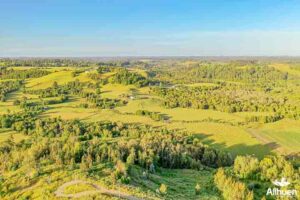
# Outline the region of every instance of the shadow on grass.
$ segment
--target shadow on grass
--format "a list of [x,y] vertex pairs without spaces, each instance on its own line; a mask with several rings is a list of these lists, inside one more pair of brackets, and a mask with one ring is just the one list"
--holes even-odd
[[242,155],[253,155],[259,158],[261,158],[265,156],[263,155],[274,154],[273,150],[274,152],[277,148],[281,146],[275,142],[271,142],[266,144],[258,144],[250,145],[243,143],[237,144],[230,146],[228,146],[224,143],[219,143],[214,140],[209,138],[213,135],[211,134],[195,134],[195,135],[202,143],[212,147],[220,150],[224,150],[230,152],[233,156]]

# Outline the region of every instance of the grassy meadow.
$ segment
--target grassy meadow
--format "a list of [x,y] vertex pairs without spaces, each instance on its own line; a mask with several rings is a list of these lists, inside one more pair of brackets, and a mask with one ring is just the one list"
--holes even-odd
[[[40,116],[55,117],[60,117],[64,119],[79,119],[89,121],[111,121],[127,123],[141,123],[156,126],[163,126],[174,129],[183,129],[200,135],[204,143],[211,144],[219,148],[228,150],[235,154],[253,154],[261,156],[277,149],[271,149],[258,139],[246,131],[248,127],[233,125],[230,123],[244,122],[247,116],[256,115],[268,115],[268,113],[240,112],[242,113],[226,113],[217,111],[186,108],[179,108],[169,109],[164,107],[160,98],[149,94],[147,87],[142,88],[138,88],[133,85],[108,84],[101,87],[101,95],[106,98],[118,98],[125,95],[134,96],[134,99],[129,99],[127,105],[113,109],[81,108],[77,106],[85,100],[77,97],[72,97],[65,103],[50,105],[48,110]],[[51,86],[55,81],[59,84],[64,84],[77,79],[81,82],[86,82],[93,81],[88,77],[88,73],[80,73],[79,76],[73,77],[71,73],[77,69],[71,67],[65,68],[53,67],[46,69],[52,72],[44,77],[28,79],[25,85],[27,89],[37,90],[38,89],[44,89]],[[287,141],[283,138],[290,138],[299,132],[299,127],[290,127],[288,122],[287,126],[292,130],[288,131],[281,126],[276,124],[270,124],[257,128],[257,132],[271,142],[277,142],[281,151],[289,152],[297,146],[297,141],[291,148]],[[7,102],[0,102],[0,113],[5,113],[8,109],[12,112],[20,111],[19,107],[13,105],[13,100],[24,97],[34,100],[38,99],[38,95],[23,94],[18,91],[9,94]],[[147,110],[161,113],[167,116],[169,120],[165,122],[158,122],[144,116],[138,116],[135,114],[137,110]],[[217,84],[209,83],[198,83],[196,84],[188,84],[189,87],[206,86],[214,86]],[[273,65],[277,67],[286,66],[280,69],[285,71],[289,69],[287,65],[280,64]],[[131,69],[144,75],[146,74],[143,70],[137,69]],[[108,73],[101,76],[108,77],[114,73]],[[298,124],[298,121],[291,121],[290,124]],[[21,70],[28,69],[25,67],[19,68],[13,68]]]

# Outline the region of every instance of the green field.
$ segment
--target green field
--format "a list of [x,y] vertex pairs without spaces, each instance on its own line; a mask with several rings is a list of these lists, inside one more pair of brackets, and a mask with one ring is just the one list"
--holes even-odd
[[[199,199],[222,199],[222,193],[215,184],[214,175],[218,168],[225,166],[229,174],[245,184],[252,191],[250,184],[259,183],[261,188],[254,192],[254,199],[259,199],[269,183],[258,179],[242,179],[233,172],[233,161],[236,156],[250,155],[261,160],[269,155],[293,156],[300,152],[300,123],[296,106],[300,103],[299,94],[299,81],[293,77],[285,83],[282,79],[270,86],[263,81],[260,86],[250,82],[248,76],[241,80],[216,77],[211,79],[194,76],[196,68],[186,68],[197,61],[175,61],[174,74],[170,75],[166,63],[161,61],[159,70],[132,66],[125,70],[120,67],[103,66],[97,67],[40,67],[35,73],[44,70],[51,73],[42,76],[26,78],[21,82],[22,86],[16,89],[7,89],[0,103],[1,124],[0,133],[0,150],[9,152],[10,159],[6,157],[6,153],[1,154],[0,158],[9,164],[1,165],[3,170],[4,199],[66,199],[70,198],[87,199],[119,199],[117,193],[128,199]],[[166,149],[175,152],[171,155],[160,154],[155,156],[155,148],[159,149],[158,144],[152,145],[156,138],[148,139],[149,135],[161,137],[161,145],[175,145]],[[272,63],[274,77],[283,71],[297,77],[300,73],[286,64]],[[251,68],[250,64],[229,69],[241,73]],[[223,164],[217,158],[230,154],[231,164]],[[17,74],[35,67],[10,67]],[[167,166],[163,166],[159,159],[176,158]],[[1,83],[17,81],[8,74],[9,79],[1,78]],[[190,98],[185,104],[175,103],[168,107],[168,103],[186,100],[181,97]],[[149,152],[141,152],[142,145],[151,146]],[[151,172],[149,165],[158,162],[155,172]],[[103,149],[111,145],[113,149],[107,150],[107,155],[102,156]],[[236,98],[225,105],[222,100],[230,97]],[[170,90],[174,93],[175,97],[166,98]],[[239,105],[233,110],[227,109],[234,104]],[[120,154],[113,153],[115,148],[120,148]],[[165,90],[162,96],[155,89]],[[133,149],[135,159],[129,160]],[[121,80],[125,76],[133,82]],[[135,148],[126,149],[125,145],[131,145]],[[165,192],[161,188],[162,184],[166,184]],[[123,155],[123,165],[118,164]],[[184,164],[174,164],[181,159]],[[196,184],[201,188],[195,193]],[[51,154],[56,148],[61,150]],[[199,102],[205,103],[194,106]]]
[[284,154],[296,153],[300,151],[300,121],[288,120],[284,120],[282,121],[276,122],[272,124],[267,124],[263,126],[259,129],[257,130],[260,135],[267,141],[276,143],[277,146],[279,151]]
[[[118,98],[123,95],[134,95],[135,99],[129,99],[126,106],[118,107],[114,110],[102,109],[90,109],[78,108],[78,105],[85,101],[81,98],[75,97],[71,97],[68,102],[60,104],[50,105],[49,109],[41,116],[54,117],[61,117],[64,119],[80,119],[90,121],[111,121],[129,123],[143,123],[156,126],[165,126],[169,128],[182,129],[201,135],[205,143],[214,145],[219,148],[228,150],[235,154],[239,153],[246,154],[255,154],[261,156],[269,152],[270,149],[246,131],[245,127],[235,126],[228,123],[236,123],[245,121],[245,117],[255,115],[264,115],[264,113],[243,112],[231,114],[217,111],[185,108],[180,108],[168,109],[163,106],[160,98],[150,95],[147,87],[141,88],[137,88],[132,85],[125,86],[118,84],[108,84],[101,88],[103,97],[108,98]],[[87,82],[91,80],[85,72],[76,77],[72,77],[72,72],[76,69],[68,68],[47,68],[53,73],[39,78],[29,79],[26,83],[26,88],[31,89],[43,89],[51,86],[55,81],[59,84],[64,84],[77,79],[81,82]],[[257,129],[263,134],[272,142],[276,142],[280,145],[280,149],[285,149],[288,153],[290,148],[286,141],[284,143],[279,135],[290,135],[297,134],[299,129],[295,128],[293,131],[279,130],[277,126],[270,126],[267,128]],[[5,113],[8,109],[12,112],[16,112],[20,110],[17,106],[12,105],[13,101],[24,96],[30,99],[37,99],[37,95],[23,94],[19,92],[9,94],[8,100],[4,103],[0,102],[0,113]],[[141,109],[147,110],[164,114],[169,118],[169,122],[157,122],[143,116],[136,116],[135,112]],[[212,86],[216,84],[208,83],[200,83],[198,84],[190,84],[191,87],[202,86]],[[212,123],[206,120],[214,120]],[[141,74],[141,70],[136,70]],[[27,68],[24,67],[19,70]]]
[[0,143],[3,142],[7,141],[8,139],[13,138],[14,141],[18,143],[19,142],[22,140],[27,138],[28,137],[23,134],[19,133],[17,133],[17,132],[6,129],[0,129]]

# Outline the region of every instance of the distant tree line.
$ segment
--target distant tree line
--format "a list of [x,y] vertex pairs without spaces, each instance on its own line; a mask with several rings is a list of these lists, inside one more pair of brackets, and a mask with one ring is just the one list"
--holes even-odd
[[296,78],[286,72],[282,72],[272,67],[267,66],[263,64],[251,63],[246,64],[248,65],[242,65],[231,63],[220,64],[214,63],[196,63],[188,66],[184,65],[177,65],[174,67],[159,67],[151,69],[151,73],[153,78],[163,82],[180,83],[196,83],[203,82],[228,81],[232,81],[245,83],[258,86],[273,86],[279,84],[286,81],[286,80]]
[[6,67],[2,67],[1,69],[0,67],[0,78],[3,79],[20,79],[35,78],[41,77],[46,75],[50,74],[50,72],[45,70],[37,69],[31,69],[21,70],[7,69]]
[[208,109],[231,113],[240,112],[265,112],[276,113],[275,115],[249,118],[248,121],[258,121],[271,122],[279,120],[285,117],[296,119],[300,118],[300,108],[295,104],[290,103],[287,98],[275,98],[265,93],[252,90],[243,89],[238,87],[232,88],[232,86],[228,87],[219,86],[213,87],[202,86],[196,87],[179,86],[174,88],[153,87],[152,92],[164,98],[164,105],[169,108],[182,107],[187,108]]
[[64,58],[66,59],[60,58],[32,58],[16,59],[12,59],[7,58],[3,59],[0,59],[1,62],[3,66],[8,67],[46,67],[44,68],[51,67],[86,67],[95,64],[95,62],[89,60],[79,59],[70,59]]

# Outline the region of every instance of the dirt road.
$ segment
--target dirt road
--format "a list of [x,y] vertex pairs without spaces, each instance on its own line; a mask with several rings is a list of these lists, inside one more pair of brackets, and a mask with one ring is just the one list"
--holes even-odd
[[[117,197],[122,199],[133,200],[143,200],[143,199],[135,197],[131,195],[114,190],[109,190],[104,188],[97,185],[96,184],[81,180],[72,180],[74,181],[67,182],[62,185],[54,192],[57,197],[74,198],[79,198],[84,196],[91,195],[99,193],[110,196]],[[65,188],[72,185],[76,185],[74,184],[86,184],[91,186],[96,190],[85,191],[74,194],[65,194],[64,191]]]

